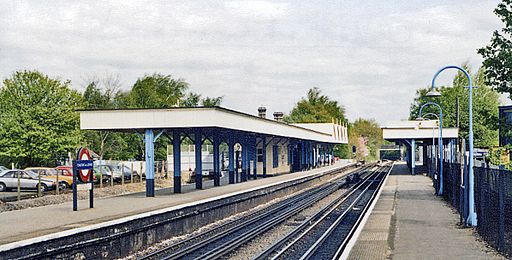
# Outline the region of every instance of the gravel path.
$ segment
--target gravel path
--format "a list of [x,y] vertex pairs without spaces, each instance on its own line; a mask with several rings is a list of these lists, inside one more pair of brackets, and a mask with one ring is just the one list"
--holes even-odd
[[[3,212],[15,210],[22,210],[22,209],[38,207],[49,205],[58,204],[70,201],[73,199],[72,192],[66,191],[67,192],[57,195],[48,194],[38,198],[32,198],[19,201],[3,203],[5,202],[0,202],[0,213]],[[101,188],[94,187],[94,198],[101,198],[121,195],[145,191],[145,182],[138,183],[110,186],[105,186]],[[167,188],[172,186],[172,180],[162,179],[157,179],[155,182],[155,188]],[[78,191],[78,200],[88,199],[89,191]]]

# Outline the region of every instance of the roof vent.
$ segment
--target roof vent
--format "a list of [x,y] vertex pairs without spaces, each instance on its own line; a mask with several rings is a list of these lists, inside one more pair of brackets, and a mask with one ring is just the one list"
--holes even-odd
[[266,118],[266,111],[267,109],[265,107],[261,106],[258,109],[258,114],[260,118]]
[[282,121],[283,119],[284,113],[282,112],[274,112],[273,114],[275,122],[276,121]]

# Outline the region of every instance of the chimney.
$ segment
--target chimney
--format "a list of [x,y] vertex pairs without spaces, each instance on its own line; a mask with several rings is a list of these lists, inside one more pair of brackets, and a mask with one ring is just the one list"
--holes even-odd
[[283,112],[274,112],[273,114],[275,122],[276,121],[282,121],[284,114]]
[[258,114],[260,118],[266,118],[266,111],[267,109],[265,107],[261,106],[258,109]]

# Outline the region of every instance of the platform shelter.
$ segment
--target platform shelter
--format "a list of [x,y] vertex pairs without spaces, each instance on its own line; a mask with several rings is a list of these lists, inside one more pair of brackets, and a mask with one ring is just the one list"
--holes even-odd
[[[415,174],[416,166],[416,162],[419,161],[425,162],[428,154],[435,155],[432,157],[440,158],[444,161],[455,161],[456,148],[458,135],[458,128],[444,128],[440,129],[438,120],[417,120],[413,121],[392,121],[381,127],[384,140],[391,141],[403,146],[406,147],[406,158],[407,164],[412,174]],[[442,157],[439,149],[439,139],[441,132],[442,134]],[[417,159],[417,153],[419,147],[422,157]]]
[[[154,142],[164,134],[172,140],[174,192],[181,193],[182,174],[180,149],[183,139],[187,137],[192,140],[195,146],[195,185],[197,189],[202,189],[202,145],[208,139],[213,145],[213,174],[214,186],[220,186],[221,165],[219,148],[222,143],[228,144],[228,171],[229,183],[242,182],[261,176],[265,177],[271,173],[277,173],[303,171],[331,164],[333,160],[333,145],[348,143],[347,126],[335,123],[303,124],[294,125],[285,123],[281,120],[268,119],[264,116],[256,116],[220,107],[195,107],[193,108],[97,110],[80,110],[80,127],[84,130],[93,130],[135,132],[139,133],[144,140],[146,169],[146,196],[154,197]],[[235,145],[242,148],[240,153],[241,159],[240,171],[234,171],[238,166],[235,159]]]

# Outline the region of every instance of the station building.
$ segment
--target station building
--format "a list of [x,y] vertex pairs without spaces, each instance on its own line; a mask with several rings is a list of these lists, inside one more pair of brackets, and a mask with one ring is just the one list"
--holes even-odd
[[333,163],[333,146],[337,144],[348,144],[347,126],[336,123],[289,124],[282,121],[282,113],[274,113],[274,119],[266,119],[266,108],[258,108],[259,116],[248,114],[220,107],[203,107],[181,108],[156,109],[91,110],[80,111],[80,127],[84,130],[118,131],[139,133],[145,145],[146,183],[146,195],[150,197],[154,196],[154,142],[163,134],[173,141],[171,152],[175,193],[181,193],[182,173],[188,170],[182,167],[183,160],[181,152],[182,142],[186,137],[193,141],[194,163],[195,183],[197,189],[202,189],[203,161],[210,161],[209,156],[204,157],[202,146],[206,141],[212,144],[211,156],[214,186],[220,186],[221,172],[223,168],[220,147],[227,147],[227,168],[229,183],[243,182],[260,176],[265,177],[271,174],[304,171]]

